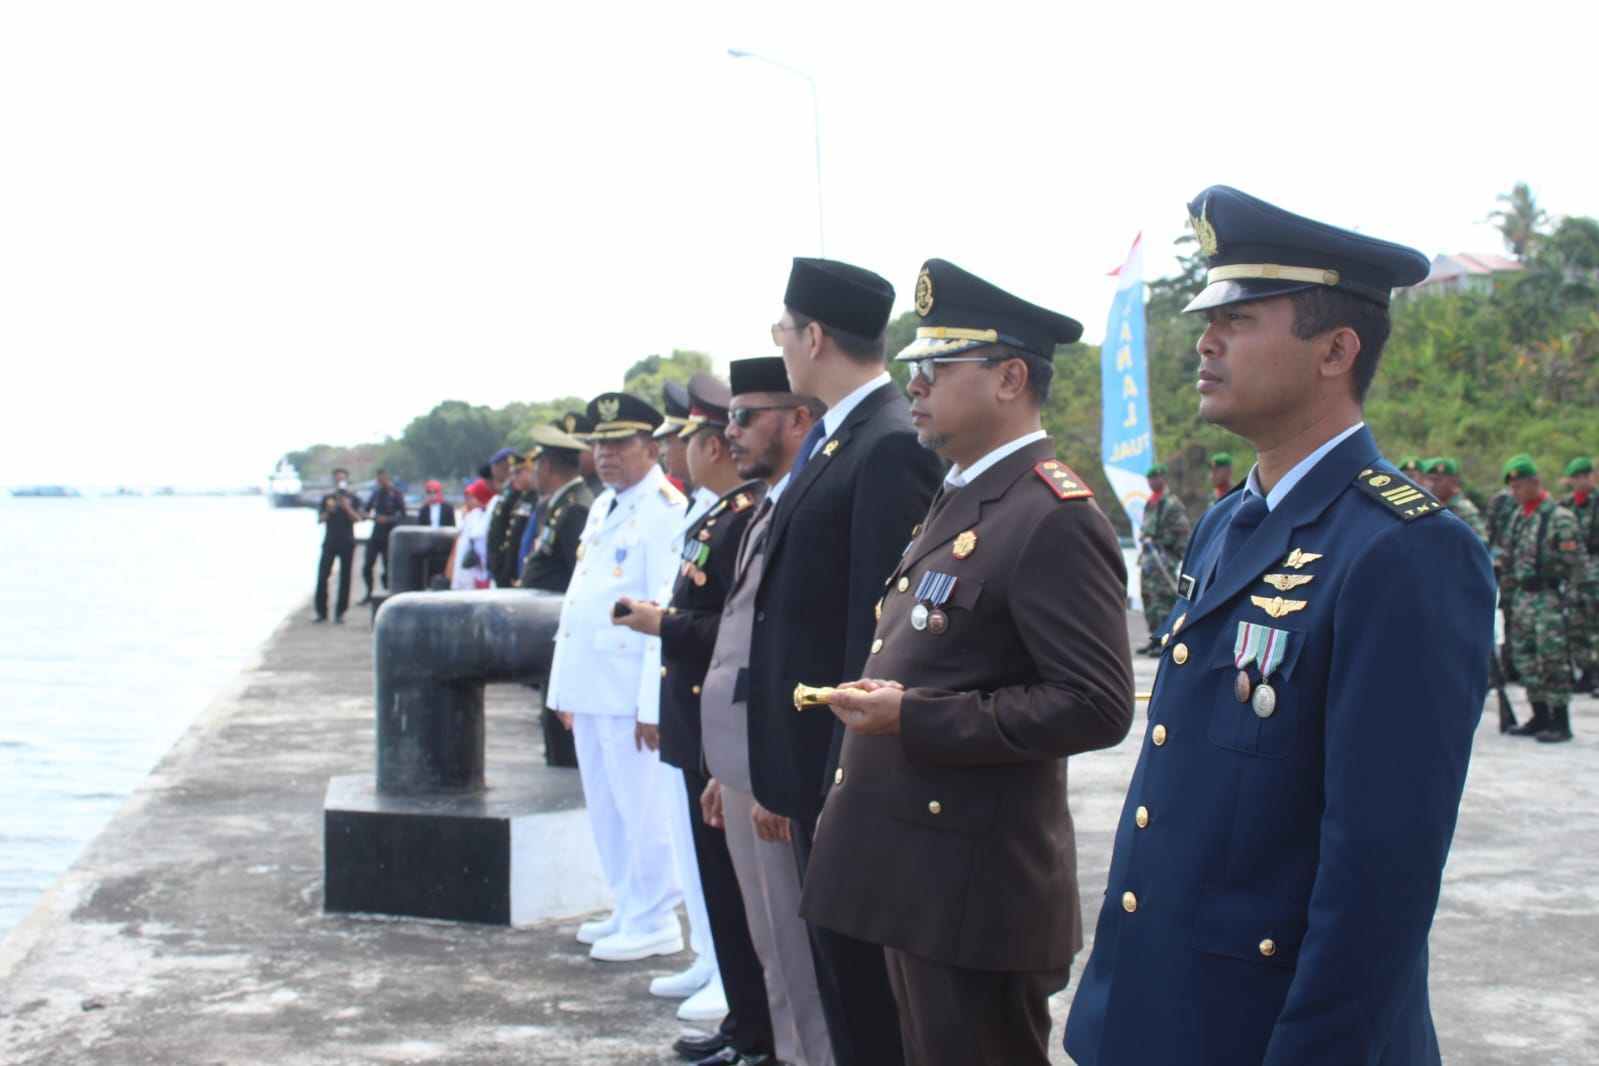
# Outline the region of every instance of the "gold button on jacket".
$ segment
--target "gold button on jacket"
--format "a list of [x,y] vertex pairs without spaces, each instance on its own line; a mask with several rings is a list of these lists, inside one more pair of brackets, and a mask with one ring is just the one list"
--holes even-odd
[[839,768],[835,770],[834,781],[835,785],[839,785],[843,783],[845,775],[843,768]]
[[1167,736],[1167,730],[1164,724],[1157,724],[1152,731],[1152,740],[1155,746],[1162,746],[1166,742]]
[[1275,955],[1276,951],[1276,945],[1272,939],[1268,938],[1261,941],[1259,945],[1260,954],[1265,957],[1271,957]]
[[943,808],[939,801],[934,800],[929,802],[928,807],[929,812],[934,815],[937,815],[941,813]]
[[1149,823],[1149,813],[1147,807],[1143,806],[1139,806],[1136,810],[1135,815],[1135,822],[1138,828],[1142,829],[1147,827]]
[[1179,643],[1172,649],[1172,661],[1179,666],[1183,665],[1188,661],[1189,653],[1186,643]]
[[899,592],[903,593],[909,590],[909,581],[908,577],[901,576],[896,586]]
[[1137,911],[1138,903],[1136,895],[1130,891],[1126,891],[1122,897],[1122,906],[1125,911],[1129,913]]

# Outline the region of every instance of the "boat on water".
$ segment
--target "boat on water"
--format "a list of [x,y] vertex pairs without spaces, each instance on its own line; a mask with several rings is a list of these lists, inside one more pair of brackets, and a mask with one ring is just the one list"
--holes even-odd
[[268,480],[267,495],[273,507],[298,507],[306,505],[302,497],[303,484],[296,468],[286,459],[282,459]]
[[69,486],[55,485],[35,485],[14,488],[10,490],[10,494],[15,497],[56,498],[76,498],[81,496],[78,490]]

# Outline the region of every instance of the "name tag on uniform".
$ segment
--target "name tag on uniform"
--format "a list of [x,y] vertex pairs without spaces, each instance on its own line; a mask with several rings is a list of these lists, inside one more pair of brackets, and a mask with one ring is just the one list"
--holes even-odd
[[1196,583],[1195,579],[1192,575],[1184,574],[1179,577],[1178,586],[1179,596],[1186,599],[1192,600],[1194,588]]

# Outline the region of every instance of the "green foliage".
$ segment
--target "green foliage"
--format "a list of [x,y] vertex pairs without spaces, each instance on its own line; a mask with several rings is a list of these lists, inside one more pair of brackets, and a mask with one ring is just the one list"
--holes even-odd
[[664,414],[664,384],[670,380],[686,384],[696,372],[712,370],[709,356],[702,352],[674,349],[669,357],[649,356],[634,364],[624,375],[623,390],[646,401]]

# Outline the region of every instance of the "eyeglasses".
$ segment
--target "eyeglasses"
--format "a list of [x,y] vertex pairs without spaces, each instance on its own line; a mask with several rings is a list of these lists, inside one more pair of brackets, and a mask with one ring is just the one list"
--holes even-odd
[[941,364],[966,363],[978,363],[993,364],[1005,361],[1000,358],[985,356],[971,356],[967,357],[953,356],[939,357],[931,356],[913,360],[908,360],[911,364],[911,379],[920,377],[930,386],[936,382],[936,365]]
[[796,403],[758,405],[734,407],[729,410],[729,418],[731,422],[741,428],[746,428],[754,421],[754,415],[760,412],[774,410],[794,410],[803,405]]
[[771,325],[770,329],[773,343],[778,346],[782,345],[782,334],[786,332],[801,332],[805,327],[795,324],[786,324],[779,322]]

